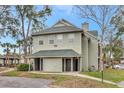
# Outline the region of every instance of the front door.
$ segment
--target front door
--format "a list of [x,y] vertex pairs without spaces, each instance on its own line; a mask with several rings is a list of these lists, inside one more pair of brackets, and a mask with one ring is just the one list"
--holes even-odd
[[66,71],[71,71],[71,59],[66,59]]
[[79,66],[78,60],[79,59],[75,58],[73,60],[73,71],[78,71],[78,64]]
[[[41,70],[43,70],[43,59],[41,59],[41,65],[40,65],[40,58],[35,58],[35,69],[36,71],[40,71],[40,68],[41,68]],[[40,67],[41,66],[41,67]]]

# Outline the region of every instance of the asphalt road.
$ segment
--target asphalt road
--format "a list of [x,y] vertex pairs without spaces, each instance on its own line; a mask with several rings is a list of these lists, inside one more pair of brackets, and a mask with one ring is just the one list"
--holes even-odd
[[53,82],[51,80],[41,79],[31,78],[17,77],[12,77],[0,76],[0,88],[48,88],[50,83]]

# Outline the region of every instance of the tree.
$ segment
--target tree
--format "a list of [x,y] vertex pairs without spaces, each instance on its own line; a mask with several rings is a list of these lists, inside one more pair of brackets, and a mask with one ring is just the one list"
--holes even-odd
[[18,32],[19,24],[17,20],[13,15],[13,13],[11,13],[11,9],[12,11],[11,6],[3,5],[5,6],[0,5],[0,35],[3,36],[12,35],[10,36],[15,37]]
[[99,28],[101,33],[100,34],[100,47],[101,45],[100,50],[100,62],[102,62],[103,51],[102,50],[104,49],[102,49],[104,46],[104,42],[105,44],[104,40],[106,38],[104,38],[106,30],[107,31],[109,31],[110,27],[111,27],[110,22],[111,17],[116,14],[116,13],[118,9],[118,7],[116,6],[112,6],[102,5],[98,6],[97,4],[97,6],[93,5],[88,5],[82,6],[78,5],[80,6],[75,6],[78,11],[79,9],[79,16],[83,18],[87,19],[96,23],[96,24]]
[[22,40],[17,40],[16,43],[19,49],[19,56],[21,56],[21,49],[23,42]]
[[[19,5],[15,6],[8,6],[10,7],[9,9],[11,10],[6,10],[10,12],[9,13],[11,16],[13,13],[13,17],[17,20],[13,21],[15,22],[15,25],[20,25],[16,27],[18,29],[13,31],[16,31],[14,32],[13,32],[16,38],[17,37],[20,39],[18,40],[23,40],[23,45],[22,45],[23,47],[24,57],[28,56],[27,55],[28,39],[31,35],[33,31],[42,31],[40,30],[44,28],[44,23],[46,19],[46,16],[49,16],[51,13],[51,9],[47,6],[42,7],[42,6],[25,5],[24,5]],[[6,23],[4,24],[8,23],[7,22],[7,20],[6,20],[1,21]],[[12,19],[13,18],[9,17],[11,20],[8,20],[9,22],[11,22],[11,21]],[[14,24],[9,24],[10,26],[8,27],[12,27],[13,25]],[[6,31],[10,34],[11,31]],[[25,62],[27,62],[26,58],[24,58],[25,60]],[[4,18],[3,16],[0,18]],[[3,31],[6,29],[2,29]],[[3,5],[2,7],[4,7]],[[13,8],[13,12],[12,10]]]
[[6,58],[5,63],[7,65],[9,65],[9,59],[10,49],[8,49],[12,46],[11,45],[10,43],[4,43],[0,45],[4,48],[5,48],[4,51],[6,54],[5,53],[6,57],[5,60]]
[[[124,38],[121,37],[124,35],[124,26],[123,15],[124,17],[123,11],[121,5],[118,10],[120,10],[116,13],[118,14],[116,14],[111,18],[110,22],[112,29],[111,27],[110,36],[108,37],[111,37],[107,40],[109,40],[109,51],[110,49],[109,53],[110,51],[110,56],[113,55],[115,60],[118,60],[119,62],[120,57],[122,54],[121,48],[122,46],[122,42],[123,44],[122,39],[124,39]],[[108,58],[112,60],[110,57]],[[113,67],[113,63],[112,61],[112,65]]]
[[[24,50],[24,57],[28,56],[27,55],[27,48],[28,40],[27,40],[30,35],[31,35],[31,31],[37,30],[41,29],[39,30],[43,29],[43,22],[45,18],[46,15],[50,15],[51,11],[49,7],[47,6],[43,8],[45,9],[43,9],[40,7],[38,11],[37,11],[35,6],[25,6],[21,5],[23,6],[18,5],[17,7],[16,5],[16,12],[18,16],[18,19],[20,19],[19,21],[21,25],[20,32],[21,30],[22,35],[22,39],[24,40],[23,44]],[[25,31],[25,24],[27,24],[27,28]],[[25,57],[25,62],[27,62],[26,58]]]
[[17,58],[16,52],[16,48],[19,47],[15,44],[11,45],[11,48],[15,49],[14,50],[13,54],[14,56],[14,63],[16,67],[16,56]]

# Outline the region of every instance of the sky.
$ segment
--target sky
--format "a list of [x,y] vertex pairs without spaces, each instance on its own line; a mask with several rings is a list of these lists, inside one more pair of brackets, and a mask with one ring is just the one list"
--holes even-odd
[[[70,5],[53,5],[55,6],[50,6],[52,10],[51,16],[48,17],[45,23],[46,23],[47,26],[50,27],[55,24],[58,20],[64,19],[68,21],[76,26],[80,28],[82,28],[81,25],[83,22],[87,22],[89,20],[86,20],[80,17],[75,11],[74,7]],[[99,29],[94,22],[90,21],[89,24],[89,30],[99,30]],[[6,38],[2,38],[1,41],[6,42],[16,43],[14,42],[16,41],[8,37]],[[0,47],[0,54],[3,54],[3,48]]]

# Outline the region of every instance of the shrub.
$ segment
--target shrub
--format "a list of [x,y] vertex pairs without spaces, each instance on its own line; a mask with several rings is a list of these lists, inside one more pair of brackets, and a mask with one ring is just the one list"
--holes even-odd
[[[20,71],[28,71],[29,69],[29,64],[20,64],[18,65],[17,66],[17,70]],[[32,66],[33,65],[30,65],[31,71],[33,69]]]
[[91,72],[94,71],[96,71],[95,66],[91,65],[93,66],[90,66],[88,70]]

